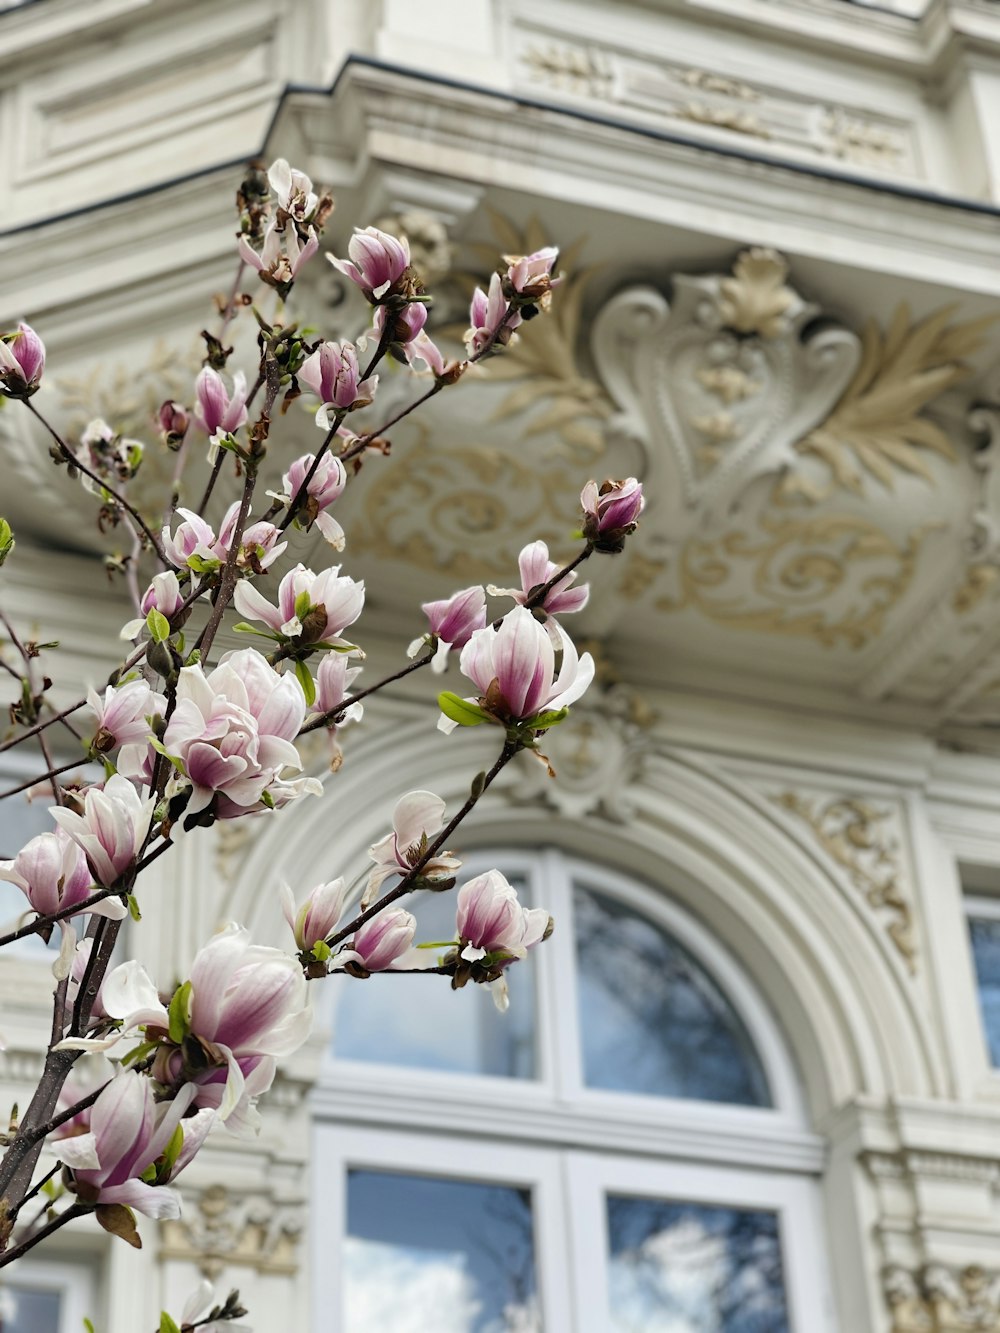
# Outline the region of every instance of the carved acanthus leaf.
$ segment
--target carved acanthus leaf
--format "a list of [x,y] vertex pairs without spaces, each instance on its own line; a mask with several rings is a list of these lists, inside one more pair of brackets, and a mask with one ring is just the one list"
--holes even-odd
[[[794,446],[799,454],[816,456],[826,465],[836,486],[861,494],[866,472],[891,489],[899,471],[922,477],[931,485],[935,480],[924,455],[927,450],[953,462],[956,450],[943,429],[926,414],[927,407],[946,390],[971,373],[965,359],[981,345],[985,331],[995,322],[996,316],[951,324],[954,307],[946,307],[914,323],[906,303],[899,306],[884,336],[872,319],[862,334],[862,357],[854,376],[832,413]],[[793,471],[779,484],[778,495],[816,499],[807,486],[803,495],[802,477]]]
[[785,282],[788,272],[787,262],[774,250],[763,248],[753,248],[741,253],[734,264],[732,276],[720,280],[719,308],[724,326],[743,334],[756,334],[766,339],[784,336],[788,331],[788,312],[801,303],[799,297]]
[[[604,447],[603,423],[611,416],[612,404],[603,387],[583,372],[579,360],[582,302],[595,268],[579,268],[579,257],[587,239],[583,236],[561,251],[557,270],[564,275],[546,318],[522,324],[517,337],[500,356],[487,361],[480,372],[487,380],[517,382],[493,413],[494,422],[522,414],[529,415],[528,423],[518,428],[521,435],[534,436],[553,431],[569,449],[597,455]],[[501,250],[507,254],[529,254],[554,242],[537,218],[530,218],[522,231],[499,213],[488,211]],[[497,263],[496,247],[472,246],[489,268]],[[456,328],[444,331],[454,337],[461,337],[463,331]]]

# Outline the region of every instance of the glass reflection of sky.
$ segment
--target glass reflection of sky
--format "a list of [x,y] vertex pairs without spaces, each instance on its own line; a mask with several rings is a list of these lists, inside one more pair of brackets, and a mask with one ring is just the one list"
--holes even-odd
[[0,1333],[60,1333],[61,1295],[57,1292],[3,1284],[0,1288]]
[[[16,795],[0,802],[0,860],[12,860],[27,842],[41,832],[53,831],[55,826],[47,808],[54,803],[44,798],[29,803],[22,795]],[[18,887],[6,881],[0,881],[0,934],[6,934],[26,923],[33,915],[24,894]],[[24,957],[43,958],[47,956],[46,946],[38,936],[28,936],[6,947],[9,952]],[[0,774],[0,790],[18,785],[25,777],[5,772]],[[52,934],[51,947],[58,950],[61,934],[57,928]],[[0,1333],[7,1333],[6,1327],[0,1323]]]
[[777,1219],[774,1213],[613,1196],[608,1199],[610,1333],[788,1333]]
[[541,1333],[542,1326],[537,1314],[533,1229],[529,1192],[508,1187],[366,1171],[351,1171],[348,1180],[348,1236],[344,1252],[344,1287],[345,1333],[368,1333],[374,1329],[391,1329],[393,1333]]
[[585,1080],[588,1087],[745,1105],[771,1106],[766,1080],[743,1024],[713,980],[678,942],[642,915],[612,899],[577,886],[574,893],[580,1014]]
[[[510,1007],[506,1014],[499,1014],[487,987],[471,984],[454,993],[447,978],[438,976],[384,976],[361,981],[348,977],[330,979],[326,984],[336,988],[334,1053],[341,1058],[427,1069],[528,1079],[535,1077],[535,1005],[534,960],[530,957],[509,967]],[[417,894],[403,904],[418,917],[417,941],[444,941],[453,936],[455,925],[455,892]],[[523,885],[512,879],[523,902],[528,899]]]
[[982,1016],[993,1066],[1000,1067],[1000,919],[980,918],[971,918],[969,924]]

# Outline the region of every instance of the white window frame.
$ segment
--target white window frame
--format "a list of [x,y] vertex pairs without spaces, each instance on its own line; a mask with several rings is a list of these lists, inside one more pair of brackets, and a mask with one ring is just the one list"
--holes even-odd
[[[984,895],[971,891],[964,894],[965,919],[967,931],[969,922],[974,918],[1000,921],[1000,897]],[[976,1020],[978,1024],[984,1061],[990,1076],[1000,1081],[1000,1066],[993,1063],[980,1000],[978,975],[976,970],[970,935],[968,942],[970,961],[976,992]]]
[[[523,1186],[532,1190],[538,1280],[546,1333],[605,1333],[600,1316],[607,1307],[604,1231],[604,1190],[778,1212],[789,1317],[795,1333],[825,1333],[835,1327],[829,1295],[819,1182],[826,1156],[824,1140],[810,1131],[795,1073],[774,1017],[739,965],[707,929],[657,891],[554,850],[499,850],[468,858],[462,878],[494,865],[528,878],[534,905],[546,907],[557,919],[555,935],[523,965],[536,967],[538,1014],[535,1079],[418,1070],[331,1058],[314,1094],[316,1179],[315,1327],[326,1333],[342,1333],[342,1311],[331,1321],[326,1292],[339,1289],[340,1253],[346,1225],[346,1172],[352,1167]],[[667,931],[707,970],[738,1013],[763,1066],[773,1106],[749,1107],[589,1088],[584,1085],[578,1027],[572,892],[574,882],[621,901]],[[393,983],[376,977],[365,985]]]
[[101,1262],[97,1255],[86,1256],[81,1253],[80,1259],[38,1259],[26,1257],[0,1273],[0,1288],[5,1287],[58,1292],[62,1298],[60,1313],[59,1333],[82,1333],[85,1317],[93,1320],[97,1328],[100,1324],[100,1313],[97,1308],[98,1285],[93,1268]]

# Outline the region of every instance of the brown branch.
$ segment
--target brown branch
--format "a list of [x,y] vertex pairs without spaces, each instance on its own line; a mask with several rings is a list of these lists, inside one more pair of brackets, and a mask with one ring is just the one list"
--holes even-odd
[[18,786],[0,793],[0,801],[24,791],[40,782],[56,777],[63,773],[88,765],[95,762],[84,757],[72,761],[64,765],[52,768],[45,772],[35,776]]
[[0,1268],[13,1262],[28,1252],[43,1240],[69,1222],[92,1210],[76,1202],[68,1208],[39,1232],[0,1254]]

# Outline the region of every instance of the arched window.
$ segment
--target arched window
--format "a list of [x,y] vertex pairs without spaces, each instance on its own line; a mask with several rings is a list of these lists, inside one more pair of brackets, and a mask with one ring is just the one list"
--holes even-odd
[[[661,891],[548,850],[536,853],[501,852],[465,865],[466,875],[495,864],[517,885],[522,900],[549,908],[558,923],[552,940],[510,971],[511,1009],[501,1016],[481,986],[454,993],[428,976],[333,980],[330,1061],[317,1093],[316,1329],[337,1333],[389,1326],[398,1333],[808,1333],[830,1328],[817,1217],[822,1145],[806,1128],[793,1068],[769,1010],[727,951]],[[453,928],[454,895],[427,894],[413,904],[422,940],[447,940]]]

